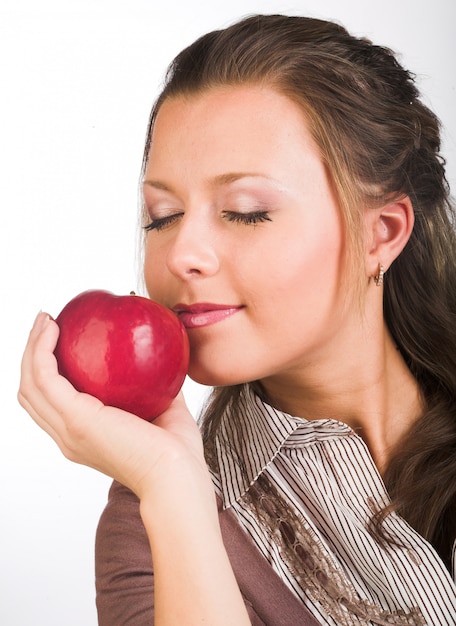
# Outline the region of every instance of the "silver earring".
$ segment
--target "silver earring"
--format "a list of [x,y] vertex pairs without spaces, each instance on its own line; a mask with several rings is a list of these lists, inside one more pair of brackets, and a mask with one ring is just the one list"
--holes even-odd
[[384,280],[384,273],[385,273],[383,265],[379,264],[378,273],[378,274],[373,277],[377,287],[379,287],[383,286]]

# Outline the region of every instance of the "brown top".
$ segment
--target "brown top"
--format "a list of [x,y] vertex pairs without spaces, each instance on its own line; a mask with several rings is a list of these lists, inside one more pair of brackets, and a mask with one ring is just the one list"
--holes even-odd
[[[99,626],[145,626],[154,624],[153,574],[152,559],[148,539],[139,512],[139,500],[131,491],[115,481],[110,490],[108,502],[100,520],[96,538],[96,583]],[[253,626],[318,626],[318,622],[275,573],[230,512],[220,510],[219,515],[224,542]]]

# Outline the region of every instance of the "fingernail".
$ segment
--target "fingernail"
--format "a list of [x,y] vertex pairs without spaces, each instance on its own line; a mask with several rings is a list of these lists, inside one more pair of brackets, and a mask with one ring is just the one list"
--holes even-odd
[[49,321],[50,317],[47,313],[43,313],[40,309],[40,311],[36,317],[34,323],[34,327],[38,332],[42,332]]

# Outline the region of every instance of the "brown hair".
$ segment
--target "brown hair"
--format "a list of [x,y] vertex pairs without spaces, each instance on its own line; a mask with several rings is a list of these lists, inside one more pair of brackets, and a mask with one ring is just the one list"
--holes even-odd
[[[291,98],[303,108],[339,198],[349,242],[349,258],[353,266],[359,258],[361,209],[407,196],[412,200],[415,213],[415,225],[409,243],[385,276],[384,308],[387,324],[407,364],[420,385],[427,409],[394,451],[384,477],[393,504],[372,518],[372,529],[381,537],[381,520],[393,508],[434,545],[449,568],[456,532],[456,243],[452,208],[440,149],[439,120],[421,101],[412,75],[402,67],[390,50],[374,45],[366,39],[353,37],[341,25],[311,18],[274,15],[256,15],[202,37],[178,55],[168,70],[164,88],[151,113],[144,159],[146,165],[155,118],[162,103],[168,98],[197,93],[217,85],[264,84]],[[235,406],[243,385],[214,390],[201,425],[209,464],[215,464],[214,442],[221,414],[228,404]]]

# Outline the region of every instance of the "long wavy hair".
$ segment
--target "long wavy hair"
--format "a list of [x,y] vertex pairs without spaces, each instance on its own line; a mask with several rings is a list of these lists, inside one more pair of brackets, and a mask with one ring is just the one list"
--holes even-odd
[[[221,30],[204,35],[178,55],[169,67],[163,90],[151,113],[142,167],[146,167],[155,119],[160,107],[167,98],[195,94],[216,86],[265,85],[285,95],[301,106],[336,190],[344,219],[348,242],[347,258],[354,278],[362,243],[361,215],[364,208],[378,206],[407,195],[411,199],[415,213],[415,225],[408,244],[386,274],[384,290],[384,313],[388,327],[404,359],[420,386],[426,407],[425,412],[396,446],[383,477],[392,502],[373,516],[370,529],[382,540],[389,541],[382,533],[382,521],[391,510],[396,510],[424,537],[432,543],[449,568],[456,530],[456,242],[453,211],[440,148],[440,124],[435,115],[422,103],[412,74],[403,68],[389,49],[375,45],[366,39],[353,37],[339,24],[310,18],[275,15],[254,15]],[[208,463],[216,470],[215,440],[221,416],[228,404],[235,409],[244,385],[214,389],[202,420],[202,431]]]

